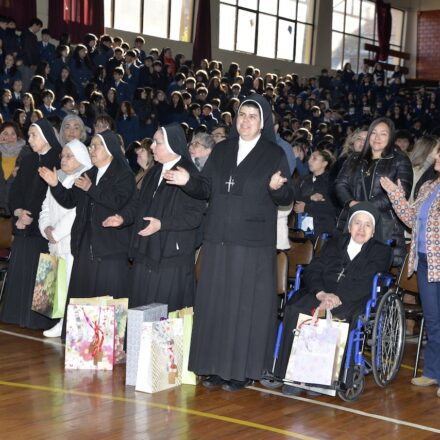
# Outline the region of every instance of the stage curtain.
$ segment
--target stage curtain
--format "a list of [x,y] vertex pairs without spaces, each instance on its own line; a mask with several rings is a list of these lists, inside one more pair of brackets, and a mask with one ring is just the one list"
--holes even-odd
[[17,29],[21,31],[27,28],[31,20],[36,17],[36,0],[0,0],[0,15],[13,18],[16,20],[17,25]]
[[197,68],[200,64],[200,62],[204,57],[211,61],[211,29],[210,6],[210,0],[201,0],[199,3],[193,48],[192,61]]

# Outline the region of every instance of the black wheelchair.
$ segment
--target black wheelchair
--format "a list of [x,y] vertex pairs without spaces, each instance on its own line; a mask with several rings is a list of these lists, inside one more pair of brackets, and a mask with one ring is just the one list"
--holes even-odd
[[[284,382],[288,385],[296,385],[314,387],[332,390],[344,401],[354,401],[359,398],[365,388],[365,376],[371,372],[378,386],[385,387],[393,381],[399,370],[403,358],[406,326],[404,305],[398,292],[392,288],[395,277],[390,274],[379,274],[374,277],[371,290],[371,296],[366,305],[365,310],[357,319],[354,327],[349,331],[344,358],[339,375],[339,379],[335,381],[329,386],[314,384],[301,384],[293,382]],[[272,372],[274,371],[278,358],[283,331],[283,323],[281,314],[273,357]],[[300,288],[303,266],[297,266],[293,289],[287,296],[287,300],[283,301],[284,305]],[[269,372],[261,383],[267,382],[282,384]]]

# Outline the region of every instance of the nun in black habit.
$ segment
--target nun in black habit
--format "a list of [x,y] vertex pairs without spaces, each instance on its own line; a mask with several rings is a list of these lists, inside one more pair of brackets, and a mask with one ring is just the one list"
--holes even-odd
[[118,298],[127,296],[128,292],[127,280],[128,276],[128,252],[131,228],[126,227],[106,229],[102,224],[104,220],[115,212],[124,208],[131,200],[136,191],[134,176],[122,152],[118,137],[114,132],[107,130],[92,137],[89,149],[91,161],[94,166],[75,181],[74,185],[71,189],[64,188],[57,178],[56,173],[46,168],[40,169],[40,174],[51,187],[52,194],[60,205],[68,209],[76,207],[76,216],[71,233],[71,250],[74,260],[67,298],[75,297],[83,298],[108,295]]
[[47,191],[47,183],[38,175],[38,168],[42,166],[50,168],[59,168],[60,160],[61,146],[53,128],[47,119],[41,119],[32,124],[29,129],[29,144],[34,152],[23,157],[16,177],[10,190],[10,208],[13,213],[13,230],[14,238],[8,270],[8,275],[0,315],[0,321],[35,329],[47,329],[54,325],[54,321],[39,314],[31,311],[34,286],[40,253],[48,252],[48,242],[40,233],[38,225],[39,214]]
[[151,147],[156,163],[144,179],[141,190],[135,202],[126,209],[107,219],[103,224],[108,227],[120,227],[127,224],[134,224],[130,248],[130,256],[133,260],[129,293],[130,308],[155,302],[168,304],[168,309],[172,311],[193,305],[195,288],[194,265],[196,245],[196,236],[206,204],[189,196],[179,187],[166,184],[163,175],[167,170],[183,167],[194,177],[199,174],[190,157],[184,131],[178,123],[160,127],[155,133]]
[[295,293],[285,308],[283,338],[276,368],[275,376],[280,379],[284,379],[289,359],[293,340],[293,331],[296,327],[299,313],[311,314],[312,310],[318,307],[331,310],[333,317],[347,321],[353,325],[358,315],[363,312],[366,304],[371,295],[371,289],[374,275],[379,272],[387,272],[390,266],[392,257],[392,248],[384,244],[380,235],[380,212],[370,202],[362,202],[355,205],[350,209],[347,233],[341,234],[330,239],[326,242],[320,252],[304,270],[304,288]]
[[271,109],[266,99],[259,95],[252,95],[241,104],[236,119],[237,134],[218,144],[207,161],[200,177],[191,175],[181,167],[165,174],[165,179],[171,184],[183,186],[184,191],[196,198],[210,200],[204,230],[204,241],[202,249],[201,272],[195,299],[195,314],[189,365],[189,369],[201,375],[208,376],[203,382],[204,386],[211,388],[222,386],[224,390],[233,391],[241,389],[253,379],[258,380],[269,366],[269,357],[266,352],[269,341],[274,339],[277,309],[276,288],[276,253],[277,205],[289,205],[292,201],[293,195],[288,164],[285,154],[273,140],[274,136]]

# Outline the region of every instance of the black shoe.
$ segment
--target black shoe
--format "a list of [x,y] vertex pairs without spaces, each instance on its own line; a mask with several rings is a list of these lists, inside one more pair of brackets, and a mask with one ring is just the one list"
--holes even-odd
[[224,384],[225,382],[220,376],[214,375],[210,375],[212,376],[208,376],[202,381],[202,385],[207,388],[210,389],[218,388]]
[[252,380],[249,379],[244,381],[239,381],[235,380],[225,381],[222,387],[223,390],[232,392],[241,390],[252,383]]
[[275,389],[279,388],[283,386],[283,382],[273,377],[266,377],[262,379],[261,378],[260,383],[261,385],[267,388],[274,389]]
[[286,395],[287,396],[297,396],[301,395],[304,390],[301,388],[294,386],[285,384],[282,388],[282,394]]

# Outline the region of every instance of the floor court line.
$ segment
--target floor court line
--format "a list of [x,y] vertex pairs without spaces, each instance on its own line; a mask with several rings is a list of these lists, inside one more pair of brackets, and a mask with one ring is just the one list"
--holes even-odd
[[365,417],[368,417],[384,421],[390,423],[396,424],[440,434],[440,429],[433,428],[428,426],[418,424],[402,420],[379,415],[358,410],[352,408],[344,407],[339,405],[301,397],[293,396],[286,396],[279,392],[267,389],[251,386],[246,388],[256,391],[261,392],[268,394],[271,394],[305,402],[325,407],[343,411]]
[[[439,429],[413,423],[401,420],[344,407],[338,405],[300,397],[292,396],[286,396],[279,392],[251,386],[249,389],[259,392],[276,395],[281,397],[294,399],[313,404],[327,407],[359,415],[365,417],[370,417],[387,422],[406,426],[418,429],[425,430],[436,433],[440,433]],[[45,338],[40,338],[29,336],[14,332],[4,330],[0,330],[1,333],[26,339],[48,343],[60,346],[65,346],[62,342]],[[113,396],[104,396],[113,400],[120,400],[138,403],[141,402],[151,406],[159,405],[165,409],[174,408],[164,405],[156,404],[130,399],[120,398]],[[99,397],[105,397],[100,395],[96,395],[89,393],[76,392],[71,390],[56,389],[56,392],[75,393],[81,393],[78,395],[83,395]],[[411,370],[414,368],[410,366],[402,363],[401,367]],[[194,411],[177,407],[175,411]],[[32,385],[20,384],[20,386],[30,388],[35,387]],[[223,419],[223,416],[218,416],[210,414],[214,418],[218,418]],[[48,387],[40,387],[47,391],[52,389]],[[200,412],[200,415],[206,417],[206,413]],[[293,437],[296,438],[311,438],[309,437]],[[301,435],[296,433],[290,433],[294,435]],[[246,423],[251,423],[253,422],[240,421]],[[233,420],[241,420],[239,419],[230,419]],[[260,425],[266,427],[266,425]]]
[[191,415],[206,418],[255,429],[283,435],[292,438],[300,440],[317,440],[316,438],[298,433],[261,424],[239,419],[186,408],[145,401],[140,399],[132,399],[128,398],[102,394],[98,394],[73,390],[68,390],[61,388],[56,388],[44,386],[4,381],[0,381],[0,386],[19,388],[61,394],[95,398],[99,399],[116,401],[126,403],[140,404],[149,407]]

